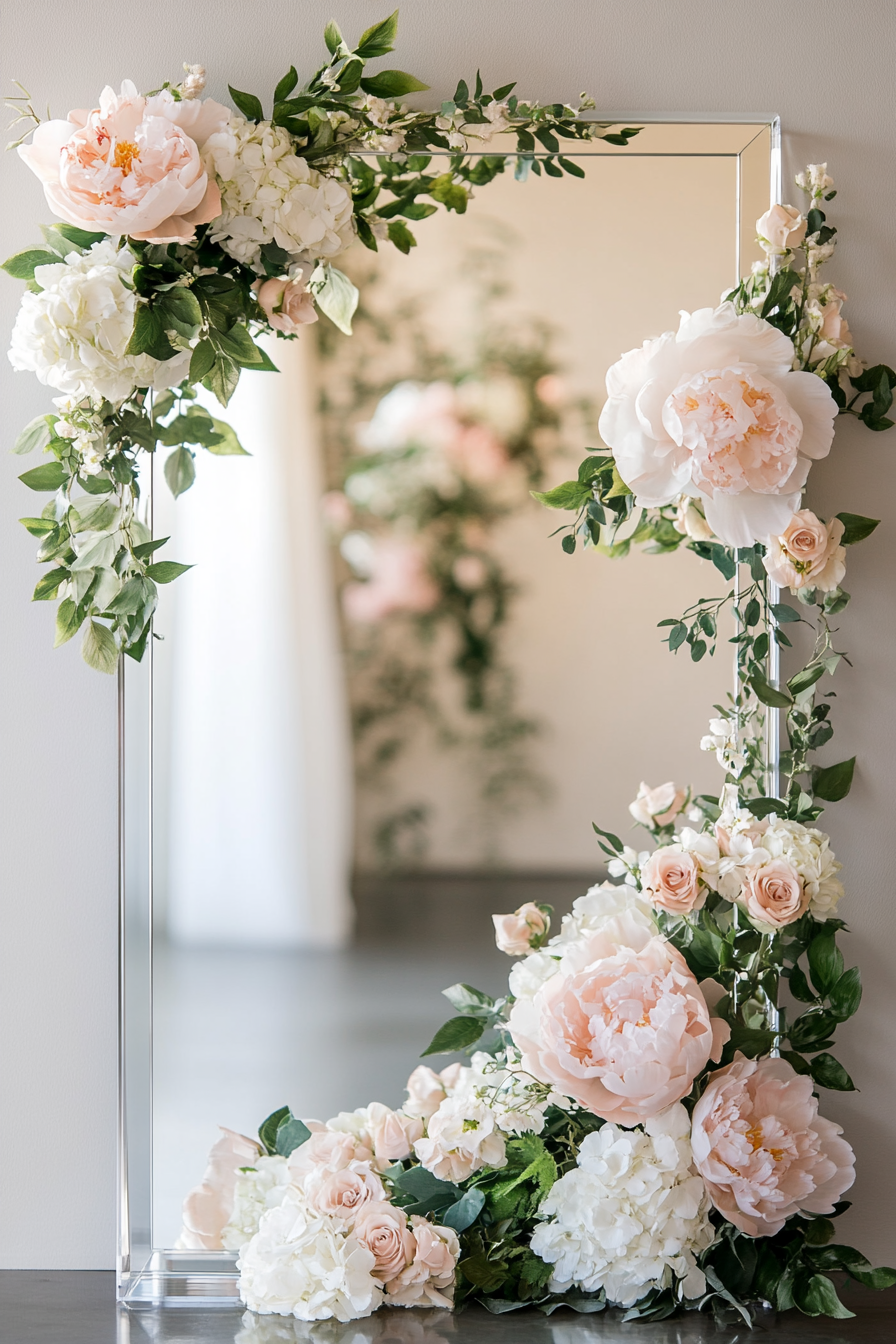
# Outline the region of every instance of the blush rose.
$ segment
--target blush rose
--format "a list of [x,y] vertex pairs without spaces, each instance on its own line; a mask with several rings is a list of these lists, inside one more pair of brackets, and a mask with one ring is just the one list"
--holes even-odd
[[756,922],[776,928],[784,927],[800,918],[809,905],[810,895],[801,877],[792,864],[785,859],[774,859],[769,862],[755,868],[747,868],[742,888],[742,902],[749,916]]
[[700,880],[700,869],[694,855],[682,850],[678,845],[667,845],[655,850],[641,870],[642,892],[655,907],[676,915],[685,915],[701,907],[705,902],[707,890]]
[[316,322],[318,317],[313,298],[300,276],[294,279],[268,279],[257,283],[255,287],[257,300],[264,312],[272,329],[288,335],[296,335],[301,326]]
[[548,920],[542,910],[534,902],[527,902],[512,914],[492,915],[498,949],[510,956],[524,956],[531,950],[533,942],[543,939],[549,928]]
[[782,535],[771,539],[764,562],[770,577],[779,585],[788,587],[795,592],[807,587],[826,592],[838,587],[845,575],[845,548],[840,544],[845,528],[840,518],[835,518],[827,525],[810,510],[803,509],[796,512]]

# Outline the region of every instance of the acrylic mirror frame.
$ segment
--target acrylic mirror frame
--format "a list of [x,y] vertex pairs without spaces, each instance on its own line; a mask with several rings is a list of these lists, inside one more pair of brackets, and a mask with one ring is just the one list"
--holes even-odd
[[[183,1251],[152,1246],[152,748],[152,641],[142,664],[123,659],[118,684],[119,780],[119,1089],[117,1284],[119,1300],[130,1307],[176,1305],[235,1307],[238,1301],[235,1253]],[[741,259],[754,242],[755,220],[772,203],[780,200],[780,126],[777,119],[732,121],[624,117],[625,123],[645,128],[625,151],[598,141],[589,148],[569,153],[572,159],[622,154],[649,157],[719,157],[736,161],[736,271],[741,274]]]

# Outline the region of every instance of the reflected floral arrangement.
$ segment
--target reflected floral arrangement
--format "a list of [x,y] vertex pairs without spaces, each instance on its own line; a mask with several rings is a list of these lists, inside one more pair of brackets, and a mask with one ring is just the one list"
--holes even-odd
[[[811,462],[829,452],[838,409],[883,430],[896,374],[859,364],[839,312],[843,297],[816,279],[834,238],[818,202],[834,194],[824,164],[800,176],[812,203],[806,219],[790,207],[774,207],[758,224],[768,260],[716,309],[684,316],[680,329],[627,354],[610,371],[601,428],[613,456],[590,455],[576,480],[540,496],[548,506],[579,508],[563,549],[574,552],[579,537],[616,555],[638,541],[662,553],[684,543],[736,583],[710,614],[701,602],[694,623],[667,621],[671,649],[688,644],[695,662],[716,645],[720,608],[734,607],[737,688],[700,743],[725,772],[719,798],[675,784],[642,785],[629,811],[651,840],[642,852],[594,825],[610,878],[586,892],[552,935],[550,907],[536,902],[494,917],[496,945],[515,961],[499,1000],[461,982],[444,991],[455,1012],[422,1055],[467,1054],[470,1063],[414,1069],[399,1111],[376,1103],[326,1122],[300,1121],[286,1107],[264,1121],[256,1141],[226,1133],[213,1152],[206,1180],[185,1202],[184,1246],[238,1246],[242,1300],[255,1312],[343,1320],[370,1315],[382,1305],[445,1306],[476,1300],[492,1312],[623,1309],[623,1320],[661,1320],[681,1310],[711,1309],[720,1320],[752,1324],[770,1309],[848,1318],[831,1275],[845,1275],[873,1289],[896,1285],[896,1269],[877,1268],[834,1236],[855,1176],[855,1156],[840,1126],[821,1114],[823,1091],[853,1091],[853,1081],[833,1052],[837,1030],[860,1008],[861,978],[838,947],[844,889],[829,837],[814,825],[825,805],[848,794],[856,759],[819,767],[808,758],[832,736],[828,704],[816,685],[839,664],[828,620],[843,607],[844,548],[872,533],[876,521],[848,514],[826,524],[800,505]],[[456,391],[434,384],[393,390],[365,431],[379,448],[378,425],[436,423],[442,454],[458,432]],[[815,614],[812,660],[782,683],[775,654],[790,643],[781,627],[811,622],[801,611]],[[783,708],[790,741],[779,757],[762,738]],[[800,609],[778,599],[777,578],[786,579]],[[631,535],[617,535],[637,507],[642,511]],[[378,460],[365,499],[379,499]]]

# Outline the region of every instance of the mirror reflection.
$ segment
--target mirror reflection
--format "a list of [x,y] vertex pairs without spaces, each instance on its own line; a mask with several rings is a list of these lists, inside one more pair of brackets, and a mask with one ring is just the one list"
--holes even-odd
[[634,551],[623,564],[592,549],[565,554],[553,532],[564,520],[531,496],[570,477],[595,436],[606,368],[644,337],[677,326],[679,310],[714,305],[754,257],[741,242],[769,200],[768,127],[648,127],[637,152],[576,155],[583,177],[515,179],[510,171],[477,194],[464,218],[442,213],[415,226],[418,244],[407,256],[358,248],[346,264],[363,295],[351,338],[320,322],[296,340],[269,343],[281,377],[245,376],[227,415],[250,455],[200,459],[201,489],[172,501],[158,473],[153,527],[193,569],[168,591],[156,624],[153,677],[154,1049],[154,1245],[173,1246],[181,1234],[181,1200],[200,1179],[219,1124],[250,1135],[279,1106],[322,1120],[374,1098],[398,1106],[406,1079],[446,1012],[438,990],[461,979],[503,993],[508,962],[492,945],[490,915],[536,899],[562,911],[604,872],[591,821],[629,837],[628,797],[670,779],[712,789],[715,764],[698,750],[707,708],[728,692],[728,661],[705,659],[696,671],[664,650],[656,623],[724,583],[710,565],[682,552],[662,560]]

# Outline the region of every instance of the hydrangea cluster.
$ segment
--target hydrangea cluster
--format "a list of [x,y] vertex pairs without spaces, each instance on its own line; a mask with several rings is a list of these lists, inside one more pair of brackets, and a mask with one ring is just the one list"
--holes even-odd
[[287,131],[266,121],[254,123],[234,115],[228,128],[210,138],[206,150],[221,190],[222,212],[212,224],[209,237],[231,256],[262,274],[261,248],[273,242],[295,262],[335,257],[349,246],[354,237],[352,196],[344,183],[317,171],[295,153],[295,145]]
[[36,267],[34,275],[39,291],[24,293],[12,335],[9,357],[14,369],[33,371],[41,382],[72,398],[121,403],[139,386],[162,390],[176,385],[188,374],[190,350],[179,353],[172,360],[160,361],[147,354],[128,355],[138,301],[130,276],[137,261],[130,250],[107,238],[90,246],[84,253],[73,249],[62,262]]
[[713,1242],[715,1233],[708,1216],[710,1207],[702,1179],[695,1170],[689,1137],[690,1123],[684,1107],[678,1104],[647,1121],[643,1129],[628,1130],[611,1123],[583,1138],[575,1168],[558,1180],[538,1211],[545,1220],[533,1231],[531,1249],[554,1267],[550,1290],[561,1293],[575,1286],[589,1293],[603,1289],[609,1302],[629,1307],[653,1289],[673,1287],[679,1300],[699,1298],[705,1290],[706,1280],[695,1258]]

